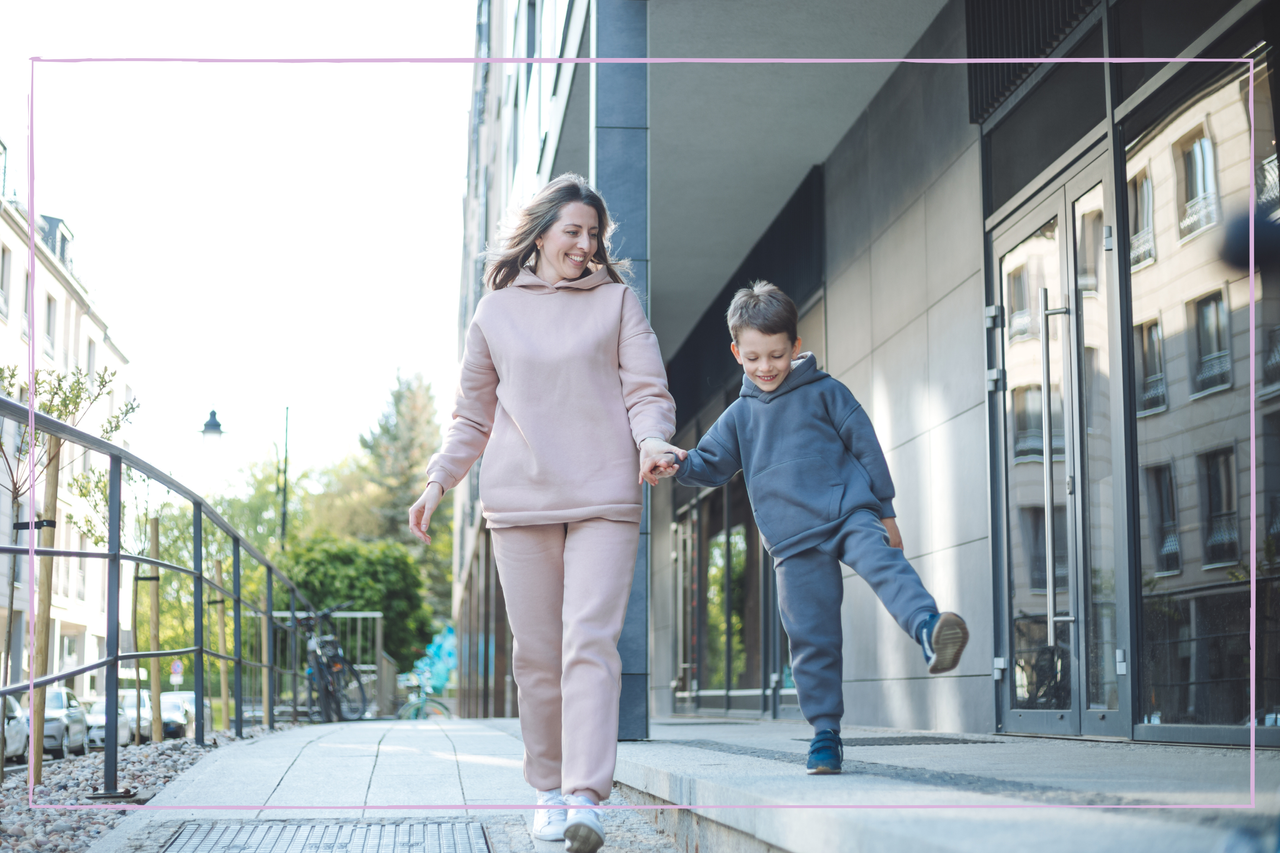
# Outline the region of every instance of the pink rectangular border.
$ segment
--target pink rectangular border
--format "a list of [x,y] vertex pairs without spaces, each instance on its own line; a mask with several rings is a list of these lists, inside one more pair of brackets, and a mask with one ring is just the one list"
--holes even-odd
[[[35,70],[37,63],[166,63],[183,62],[229,64],[687,64],[927,64],[940,65],[1007,64],[1143,64],[1246,63],[1249,67],[1250,164],[1255,161],[1254,59],[1128,57],[1104,59],[1079,57],[970,59],[964,58],[659,58],[637,57],[599,58],[442,57],[434,58],[206,58],[172,57],[133,58],[127,57],[61,58],[31,57],[28,140],[28,304],[34,304],[35,262]],[[1250,747],[1250,800],[1249,804],[1123,805],[1031,804],[983,805],[734,805],[596,806],[600,809],[729,809],[752,808],[861,809],[997,809],[1055,808],[1162,809],[1256,809],[1256,597],[1257,593],[1256,352],[1255,229],[1256,181],[1250,181],[1249,249],[1250,477]],[[190,806],[37,804],[34,800],[34,744],[28,749],[28,808],[135,810],[244,810],[248,811],[352,809],[356,806]],[[505,810],[537,808],[533,805],[432,804],[392,806],[358,806],[362,810]],[[34,311],[28,313],[28,387],[34,387],[35,353]],[[29,431],[35,432],[35,400],[29,394]],[[29,565],[35,566],[35,536],[28,535]],[[29,612],[35,612],[34,584],[28,585]],[[29,649],[34,649],[34,622],[29,623]],[[36,482],[34,466],[29,466],[32,493]],[[28,695],[34,694],[34,673],[30,676]]]

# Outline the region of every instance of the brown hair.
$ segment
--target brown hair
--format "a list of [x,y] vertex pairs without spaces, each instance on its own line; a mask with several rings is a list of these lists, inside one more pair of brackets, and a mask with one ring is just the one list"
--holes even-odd
[[732,338],[736,342],[744,329],[752,328],[766,335],[786,333],[792,345],[798,340],[798,312],[794,302],[781,289],[766,281],[760,280],[751,283],[749,287],[738,290],[731,301],[726,317]]
[[602,197],[582,176],[566,172],[546,184],[517,215],[506,236],[502,248],[488,251],[485,280],[490,290],[502,289],[513,283],[521,271],[537,254],[536,240],[555,224],[565,206],[579,201],[596,209],[599,226],[597,248],[582,275],[587,276],[604,267],[613,281],[623,283],[622,274],[630,271],[627,261],[614,261],[609,258],[610,235],[614,227]]

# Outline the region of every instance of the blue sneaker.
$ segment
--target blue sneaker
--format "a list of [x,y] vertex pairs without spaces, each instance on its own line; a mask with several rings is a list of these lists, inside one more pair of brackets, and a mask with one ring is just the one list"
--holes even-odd
[[932,614],[921,627],[919,640],[930,674],[944,673],[953,670],[958,664],[962,653],[969,639],[969,632],[963,619],[955,613]]
[[842,744],[837,731],[828,729],[820,732],[811,740],[808,756],[807,767],[807,774],[814,775],[838,774],[842,772]]

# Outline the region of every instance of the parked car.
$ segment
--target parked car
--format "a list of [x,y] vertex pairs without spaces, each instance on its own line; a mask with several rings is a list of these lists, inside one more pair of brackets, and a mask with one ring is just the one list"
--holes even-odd
[[55,758],[63,758],[71,754],[84,755],[88,747],[88,727],[84,708],[71,690],[64,687],[48,687],[46,691],[43,748]]
[[17,757],[21,763],[26,763],[29,750],[29,727],[26,714],[21,708],[18,702],[11,696],[5,696],[4,701],[5,749],[4,759]]
[[[179,700],[186,712],[188,731],[194,732],[195,716],[195,691],[167,691],[160,694],[162,704],[167,698]],[[203,699],[204,715],[204,723],[206,731],[211,731],[213,727],[213,719],[211,701],[207,697]]]
[[[105,724],[107,709],[107,703],[104,699],[94,702],[86,716],[86,720],[89,727],[88,743],[91,748],[105,748],[106,744],[105,731]],[[133,730],[129,719],[124,710],[122,703],[117,704],[117,744],[126,745],[133,741]]]
[[[119,705],[127,718],[131,729],[130,738],[131,742],[135,733],[140,729],[142,742],[150,741],[152,712],[150,700],[150,692],[144,690],[139,694],[130,689],[119,691]],[[138,722],[138,711],[135,703],[139,695],[141,699],[141,723]]]
[[160,705],[165,739],[185,737],[195,722],[189,717],[186,707],[180,698],[167,693],[162,693],[160,697]]

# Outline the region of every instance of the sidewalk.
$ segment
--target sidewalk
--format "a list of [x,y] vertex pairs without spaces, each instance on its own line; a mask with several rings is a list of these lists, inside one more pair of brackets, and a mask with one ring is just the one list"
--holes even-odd
[[[974,851],[1034,845],[1037,852],[1095,850],[1213,851],[1233,829],[1253,829],[1275,841],[1275,816],[1280,807],[1280,752],[1257,753],[1258,809],[1231,809],[1224,806],[1248,802],[1248,750],[856,729],[846,730],[845,771],[841,776],[808,777],[803,767],[808,731],[801,723],[666,718],[653,721],[650,741],[619,744],[618,791],[610,803],[671,804],[697,808],[607,812],[608,849],[799,852],[851,850]],[[480,821],[488,831],[493,850],[562,851],[560,844],[534,844],[522,832],[528,809],[483,809],[476,806],[528,804],[532,793],[521,777],[521,747],[517,720],[381,721],[307,727],[218,749],[149,803],[162,809],[138,811],[89,849],[93,853],[159,850],[185,821]],[[1064,808],[1060,806],[1214,805],[1212,809]],[[655,820],[669,834],[666,842],[650,828]],[[828,806],[824,808],[771,808],[767,806]],[[235,806],[205,810],[193,806]]]

